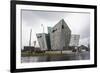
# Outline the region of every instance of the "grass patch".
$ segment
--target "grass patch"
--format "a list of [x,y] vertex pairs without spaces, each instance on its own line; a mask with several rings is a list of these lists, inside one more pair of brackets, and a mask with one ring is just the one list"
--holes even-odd
[[46,51],[42,53],[31,52],[27,51],[28,52],[21,52],[21,56],[43,56],[48,55],[52,56],[57,55],[64,55],[60,50],[59,52],[53,51]]

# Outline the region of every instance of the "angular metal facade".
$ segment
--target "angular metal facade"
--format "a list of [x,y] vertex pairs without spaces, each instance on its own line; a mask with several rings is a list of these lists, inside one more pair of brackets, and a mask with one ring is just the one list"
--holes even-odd
[[68,45],[73,46],[78,46],[79,44],[80,35],[76,35],[75,34],[71,35],[71,37],[70,44]]
[[36,34],[38,40],[39,46],[40,44],[40,49],[43,50],[48,50],[47,39],[47,35],[49,34],[42,33],[38,33],[40,34]]
[[51,49],[54,50],[61,50],[68,49],[69,43],[70,43],[71,31],[69,27],[67,25],[63,19],[61,20],[53,27],[51,32],[50,33]]

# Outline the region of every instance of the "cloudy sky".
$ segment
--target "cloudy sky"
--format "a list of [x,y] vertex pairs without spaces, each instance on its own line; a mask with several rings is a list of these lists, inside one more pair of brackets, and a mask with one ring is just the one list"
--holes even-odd
[[40,25],[43,24],[44,28],[44,32],[47,33],[47,28],[48,26],[52,27],[62,19],[64,19],[67,24],[71,30],[72,34],[76,34],[80,35],[80,40],[79,44],[82,45],[80,44],[87,45],[89,43],[90,33],[90,15],[89,13],[85,13],[79,12],[81,13],[69,12],[61,12],[57,11],[59,12],[49,11],[38,11],[26,10],[22,10],[21,17],[22,15],[22,47],[25,46],[29,45],[30,30],[32,29],[32,38],[31,42],[33,45],[33,41],[36,41],[37,42],[36,46],[38,47],[39,45],[36,37],[36,33],[42,33],[43,31],[43,27]]

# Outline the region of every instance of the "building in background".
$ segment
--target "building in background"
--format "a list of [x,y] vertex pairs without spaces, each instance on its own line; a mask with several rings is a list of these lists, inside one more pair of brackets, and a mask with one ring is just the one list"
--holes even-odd
[[64,19],[60,20],[52,29],[50,27],[49,29],[50,37],[51,45],[51,49],[54,50],[61,50],[68,49],[69,43],[70,43],[71,31],[70,29],[64,20]]
[[80,35],[73,34],[72,33],[71,38],[69,46],[72,46],[77,47],[79,44]]
[[48,28],[48,32],[49,42],[49,46],[50,48],[47,50],[51,50],[51,46],[50,34],[52,30],[52,27],[48,27],[47,30]]
[[49,35],[52,31],[52,27],[48,27],[48,33]]

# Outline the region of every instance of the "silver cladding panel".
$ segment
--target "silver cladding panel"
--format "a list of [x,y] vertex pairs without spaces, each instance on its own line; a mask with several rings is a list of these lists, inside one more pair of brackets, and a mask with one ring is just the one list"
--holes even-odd
[[38,42],[40,46],[41,50],[48,50],[47,45],[46,38],[46,34],[44,33],[38,33],[40,34],[36,34],[38,41]]
[[[52,32],[50,33],[51,45],[51,49],[54,50],[59,50],[68,49],[69,43],[70,43],[71,31],[63,19],[55,25],[52,29]],[[63,29],[62,27],[63,24]]]
[[73,35],[75,34],[71,35],[70,47],[71,46],[78,46],[79,44],[80,35]]

